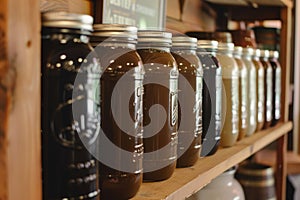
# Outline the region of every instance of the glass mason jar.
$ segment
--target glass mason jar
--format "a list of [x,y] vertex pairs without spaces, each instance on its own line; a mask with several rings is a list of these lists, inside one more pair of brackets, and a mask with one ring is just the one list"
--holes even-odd
[[239,69],[237,64],[233,57],[234,45],[233,43],[218,43],[217,57],[222,67],[222,77],[223,85],[222,90],[223,88],[222,95],[222,121],[223,127],[221,131],[221,146],[225,147],[229,147],[235,144],[237,140],[239,133]]
[[242,59],[245,64],[247,68],[248,74],[248,101],[247,108],[248,112],[247,123],[248,127],[246,135],[248,136],[252,135],[255,131],[257,126],[257,90],[256,92],[257,87],[256,84],[257,80],[256,73],[256,69],[254,64],[252,61],[252,57],[254,52],[253,48],[243,48],[243,50]]
[[262,128],[266,128],[270,127],[273,119],[272,115],[273,111],[273,71],[272,66],[269,61],[269,50],[261,50],[261,53],[260,60],[264,68],[265,72],[265,77],[264,81],[265,89],[265,118],[264,127]]
[[87,15],[83,15],[66,13],[47,13],[42,15],[42,40],[41,83],[41,98],[42,110],[41,114],[42,142],[42,165],[43,187],[43,199],[55,200],[58,199],[99,199],[98,175],[97,162],[88,150],[96,151],[96,138],[98,137],[100,126],[100,109],[99,105],[100,101],[97,95],[100,91],[99,84],[101,69],[96,55],[89,43],[89,36],[92,30],[93,17]]
[[178,99],[177,95],[178,91],[178,79],[179,73],[176,62],[170,51],[172,40],[172,33],[161,31],[138,31],[138,52],[144,64],[145,71],[144,86],[143,116],[144,134],[143,143],[144,141],[144,153],[143,162],[144,172],[143,177],[145,181],[159,181],[169,178],[173,173],[176,167],[178,135],[177,136],[178,122]]
[[248,116],[250,111],[248,109],[248,94],[249,96],[248,87],[248,71],[246,66],[244,62],[241,57],[242,56],[243,48],[237,45],[234,49],[234,58],[238,65],[239,69],[239,117],[240,115],[239,124],[239,135],[238,140],[240,140],[245,137],[248,131]]
[[256,118],[257,124],[256,131],[260,131],[263,127],[265,119],[265,83],[264,85],[265,73],[264,68],[260,60],[261,51],[258,49],[256,49],[253,55],[252,60],[252,61],[256,68],[256,78],[257,76],[256,86],[257,92],[256,90],[257,102],[257,120]]
[[279,56],[279,52],[277,51],[270,51],[270,54],[269,61],[272,67],[273,71],[273,108],[272,113],[273,117],[272,126],[276,125],[280,119],[281,117],[281,90],[282,92],[281,85],[281,77],[282,75],[280,62],[279,64],[278,60]]
[[222,70],[219,62],[216,57],[216,52],[218,45],[218,41],[208,40],[198,40],[197,56],[198,56],[201,62],[203,70],[203,77],[202,108],[203,112],[202,116],[203,121],[202,144],[201,156],[206,156],[213,155],[217,150],[219,145],[220,139],[221,127],[222,93]]
[[99,156],[100,158],[99,167],[101,199],[127,199],[133,197],[137,192],[142,182],[142,157],[143,153],[142,132],[142,118],[143,112],[142,108],[143,102],[143,81],[144,71],[141,59],[136,50],[137,38],[137,28],[132,26],[113,24],[94,24],[94,32],[91,41],[100,60],[100,63],[104,70],[100,80],[101,90],[100,96],[101,102],[101,126],[103,133],[99,139]]
[[180,74],[178,82],[178,99],[179,103],[178,118],[178,142],[177,153],[178,157],[177,162],[177,167],[188,167],[194,165],[199,158],[201,149],[202,121],[202,105],[203,71],[200,61],[196,54],[197,44],[197,39],[195,38],[180,36],[172,37],[172,54],[177,63],[179,72]]

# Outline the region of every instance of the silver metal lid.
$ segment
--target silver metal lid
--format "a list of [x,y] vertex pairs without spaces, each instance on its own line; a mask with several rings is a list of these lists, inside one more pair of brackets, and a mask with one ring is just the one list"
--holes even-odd
[[265,58],[269,58],[270,56],[270,51],[268,50],[261,50],[261,54],[260,57]]
[[167,47],[171,47],[172,43],[172,33],[163,31],[156,31],[152,30],[150,31],[144,30],[140,30],[142,31],[138,31],[138,46],[148,46],[150,43],[152,47],[153,46],[158,46],[156,45]]
[[269,57],[272,58],[278,59],[279,57],[279,52],[277,51],[269,51]]
[[68,28],[73,29],[82,29],[90,31],[94,30],[93,29],[92,25],[93,23],[93,17],[92,17],[88,15],[79,14],[63,12],[50,12],[42,14],[42,25],[46,27]]
[[234,54],[236,56],[241,56],[243,51],[243,47],[239,46],[235,46],[234,49],[233,55]]
[[198,40],[197,44],[198,46],[198,48],[209,49],[217,49],[218,47],[218,41],[214,40]]
[[234,43],[227,43],[219,42],[218,45],[218,51],[226,51],[233,52],[234,50]]
[[94,36],[105,37],[111,37],[122,38],[126,38],[137,39],[137,27],[132,26],[128,25],[114,24],[96,24],[93,26],[94,30],[93,34]]
[[192,37],[180,36],[175,36],[173,37],[172,38],[172,47],[185,47],[193,49],[197,49],[197,39]]
[[256,57],[260,57],[261,55],[261,50],[259,49],[255,49],[254,51],[254,55],[252,56]]
[[254,54],[254,49],[250,47],[246,47],[244,48],[243,49],[243,53],[242,51],[243,56],[253,56]]

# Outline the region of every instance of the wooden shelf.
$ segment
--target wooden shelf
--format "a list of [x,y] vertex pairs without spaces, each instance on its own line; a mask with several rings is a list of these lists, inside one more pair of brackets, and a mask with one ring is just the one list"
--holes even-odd
[[221,0],[205,0],[208,2],[216,4],[226,5],[243,6],[274,6],[287,7],[292,8],[293,6],[293,2],[290,0],[225,0],[227,1]]
[[188,168],[177,169],[171,178],[165,181],[148,183],[143,183],[137,195],[131,200],[159,200],[163,199],[168,200],[181,200],[196,192],[211,181],[214,178],[226,170],[244,160],[267,145],[279,138],[292,129],[292,122],[287,122],[285,123],[281,123],[267,130],[261,131],[256,133],[250,137],[245,138],[237,143],[237,144],[229,148],[221,148],[215,155],[199,159],[195,166]]

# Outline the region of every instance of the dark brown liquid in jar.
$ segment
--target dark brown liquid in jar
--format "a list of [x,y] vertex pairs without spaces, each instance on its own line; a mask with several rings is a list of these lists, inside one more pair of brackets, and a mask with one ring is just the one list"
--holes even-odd
[[270,127],[273,119],[272,112],[273,114],[273,72],[272,67],[269,61],[268,62],[269,52],[268,50],[262,50],[261,52],[261,56],[260,60],[264,68],[265,72],[265,77],[264,81],[265,87],[265,120],[264,127],[262,128],[266,128]]
[[171,38],[171,33],[156,31],[142,31],[138,33],[138,52],[141,57],[144,64],[145,71],[144,86],[144,94],[143,109],[144,117],[143,121],[144,127],[144,136],[143,140],[144,144],[144,156],[143,160],[144,172],[143,177],[145,181],[159,181],[169,178],[173,173],[176,167],[177,151],[177,125],[178,121],[177,117],[178,113],[177,97],[178,73],[176,62],[170,52]]
[[281,118],[281,73],[282,75],[280,63],[278,61],[279,53],[276,51],[270,51],[270,57],[269,61],[272,67],[273,73],[273,100],[272,98],[273,106],[272,115],[273,117],[272,126],[276,125]]
[[203,73],[202,67],[199,59],[196,54],[197,42],[196,38],[183,37],[179,36],[177,37],[173,37],[172,54],[176,61],[178,66],[179,72],[182,76],[179,76],[178,85],[179,110],[178,121],[178,142],[177,151],[178,157],[176,167],[188,167],[194,165],[199,158],[201,149],[202,121],[202,95]]
[[[99,139],[99,153],[100,157],[104,157],[104,161],[100,159],[99,166],[100,179],[101,199],[104,200],[118,199],[123,200],[131,198],[136,194],[142,182],[142,157],[143,153],[142,132],[142,116],[143,74],[144,72],[140,57],[136,51],[136,40],[137,28],[125,25],[99,24],[94,26],[95,31],[91,40],[96,52],[104,69],[101,79],[101,126],[103,133]],[[111,149],[101,142],[105,141],[104,136],[112,143]],[[129,152],[127,155],[124,151]]]
[[[43,199],[51,200],[64,199],[99,199],[98,175],[97,162],[96,160],[87,149],[95,150],[96,146],[96,139],[99,132],[100,122],[99,115],[100,111],[99,104],[99,99],[96,95],[99,91],[100,66],[97,61],[97,57],[88,43],[88,39],[87,35],[92,28],[92,18],[88,16],[55,13],[43,15],[42,42],[42,75],[41,98],[42,110],[41,114],[42,122],[41,126],[42,130]],[[55,22],[62,22],[66,18],[72,21],[77,27],[66,26]],[[84,23],[89,29],[85,28],[79,29]]]
[[222,71],[218,60],[215,55],[218,43],[217,41],[205,40],[199,40],[198,43],[197,55],[201,62],[203,69],[203,94],[202,98],[203,106],[202,104],[203,112],[202,116],[203,118],[203,122],[202,145],[201,156],[206,156],[213,155],[217,150],[220,142],[221,126],[222,94]]

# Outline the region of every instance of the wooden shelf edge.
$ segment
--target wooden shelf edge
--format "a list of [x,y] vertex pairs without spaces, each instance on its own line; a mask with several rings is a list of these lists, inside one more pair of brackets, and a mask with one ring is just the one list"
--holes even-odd
[[263,131],[258,132],[253,135],[242,140],[232,147],[219,149],[215,155],[199,159],[195,166],[188,168],[176,169],[173,175],[170,179],[161,182],[143,183],[137,195],[131,200],[158,200],[162,199],[169,200],[180,200],[193,194],[207,184],[214,178],[233,166],[236,165],[261,149],[282,136],[292,129],[292,122],[286,122],[284,123],[280,123],[274,127]]
[[293,1],[289,0],[246,0],[225,0],[227,1],[221,0],[205,0],[208,2],[213,4],[217,4],[226,6],[251,6],[251,4],[261,6],[278,6],[292,8],[293,6]]

